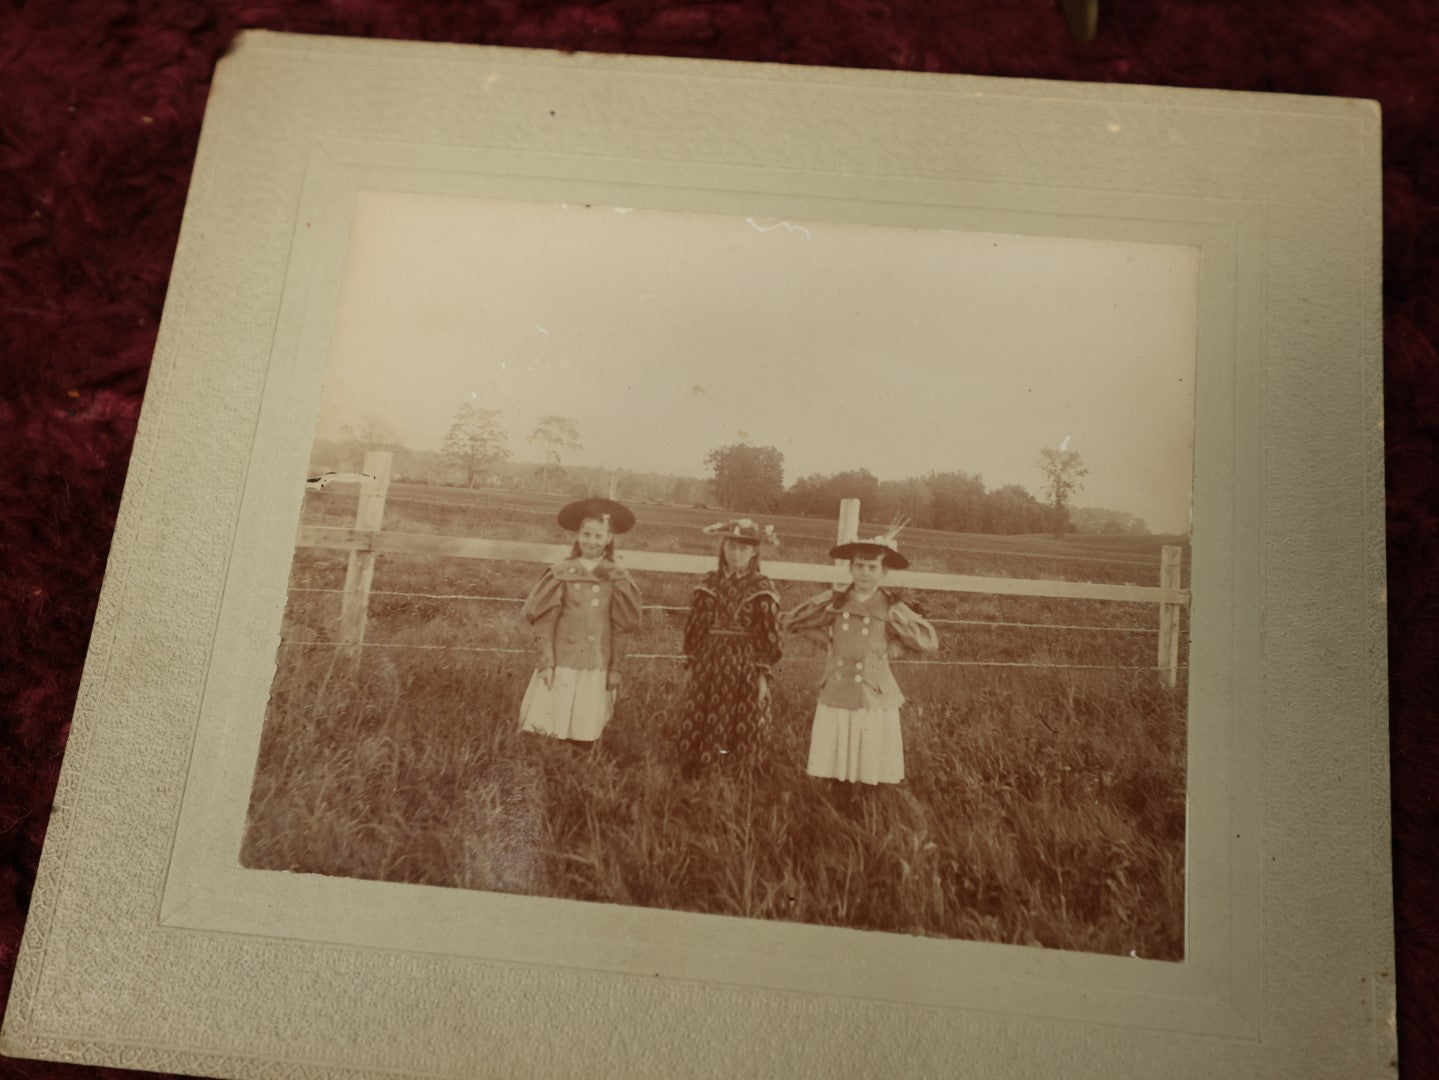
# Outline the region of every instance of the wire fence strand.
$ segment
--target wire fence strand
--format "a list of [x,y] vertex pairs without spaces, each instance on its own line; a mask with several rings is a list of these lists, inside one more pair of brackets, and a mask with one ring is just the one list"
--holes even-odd
[[[1031,623],[1012,621],[973,619],[952,619],[935,617],[927,620],[936,624],[1059,630],[1105,631],[1158,634],[1158,627],[1115,626],[1072,624]],[[371,589],[370,596],[390,596],[438,600],[463,600],[517,604],[523,603],[523,598],[462,593],[428,593]],[[344,589],[329,587],[291,587],[290,592],[342,594]],[[673,605],[643,605],[644,609],[680,613],[690,611],[688,607]]]
[[[1154,665],[1118,665],[972,660],[914,660],[899,658],[890,663],[918,666],[1035,668],[1089,670],[1144,671],[1168,670]],[[532,655],[534,650],[486,646],[467,646],[388,642],[363,642],[358,646],[365,648],[400,648],[424,650],[442,650],[487,653]],[[317,640],[281,640],[281,646],[349,647],[340,642]],[[626,654],[625,659],[686,660],[685,654],[644,653]],[[789,662],[819,662],[828,659],[824,656],[788,657]],[[1178,670],[1187,670],[1187,665],[1180,665]]]

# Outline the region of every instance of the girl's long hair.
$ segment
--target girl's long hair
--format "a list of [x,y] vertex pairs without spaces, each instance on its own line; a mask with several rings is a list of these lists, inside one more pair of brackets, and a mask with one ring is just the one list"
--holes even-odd
[[[584,518],[580,523],[581,528],[587,521],[595,521],[605,525],[610,534],[610,539],[605,546],[602,557],[613,562],[615,558],[615,535],[609,523],[602,518],[596,517]],[[581,557],[581,551],[577,537],[572,544],[571,557]]]
[[[726,541],[721,539],[718,554],[718,573],[722,577],[731,570],[725,555]],[[754,550],[754,554],[743,573],[761,574],[759,545],[750,545]]]

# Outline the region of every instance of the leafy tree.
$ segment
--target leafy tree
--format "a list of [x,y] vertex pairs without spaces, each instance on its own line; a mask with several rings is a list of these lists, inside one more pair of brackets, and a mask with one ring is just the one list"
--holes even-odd
[[813,515],[826,514],[828,507],[828,495],[825,488],[826,478],[818,473],[796,480],[784,494],[781,506],[786,513]]
[[674,476],[670,478],[670,486],[663,496],[664,500],[672,503],[685,504],[705,503],[707,496],[704,481],[693,477]]
[[579,450],[581,446],[576,422],[570,418],[558,415],[541,417],[535,430],[529,437],[528,442],[540,444],[543,452],[541,475],[541,488],[548,492],[552,469],[557,473],[562,473],[562,453]]
[[1028,491],[1018,484],[1010,484],[1001,487],[989,493],[986,499],[987,532],[1010,535],[1044,531],[1050,514],[1048,510]]
[[479,409],[470,401],[465,401],[457,410],[442,447],[442,458],[448,467],[465,471],[465,487],[474,487],[476,474],[486,466],[506,460],[510,457],[510,451],[505,445],[505,435],[499,423],[500,411]]
[[739,511],[769,511],[778,507],[783,493],[783,453],[775,447],[759,447],[737,443],[711,450],[705,457],[705,464],[711,471],[716,501],[724,508]]
[[1094,507],[1069,507],[1070,524],[1076,531],[1082,533],[1101,533],[1113,535],[1148,535],[1150,531],[1145,520],[1125,511]]
[[1065,531],[1068,523],[1067,505],[1071,496],[1082,488],[1082,479],[1089,473],[1078,452],[1067,448],[1068,438],[1059,448],[1047,447],[1040,449],[1038,465],[1044,477],[1044,490],[1049,499],[1052,518],[1053,535],[1057,538]]
[[880,481],[877,504],[872,504],[868,509],[868,516],[874,521],[889,521],[897,517],[908,518],[916,527],[932,527],[932,510],[934,496],[928,484],[920,477],[894,481]]
[[872,514],[876,512],[879,499],[880,484],[877,478],[865,468],[830,474],[812,474],[796,481],[785,494],[782,506],[787,512],[828,517],[836,515],[839,500],[850,498],[859,499],[862,507]]
[[958,471],[932,472],[924,479],[932,499],[928,517],[930,527],[955,532],[975,532],[986,531],[986,494],[984,485],[979,475]]
[[879,481],[866,467],[855,470],[847,470],[832,475],[824,486],[828,497],[824,512],[828,516],[835,514],[840,500],[847,499],[858,499],[863,507],[875,508],[878,501]]

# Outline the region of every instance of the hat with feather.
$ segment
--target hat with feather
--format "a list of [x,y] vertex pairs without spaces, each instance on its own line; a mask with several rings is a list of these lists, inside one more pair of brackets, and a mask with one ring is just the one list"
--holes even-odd
[[904,569],[909,566],[909,560],[898,550],[897,537],[909,520],[897,518],[883,534],[869,539],[855,539],[836,546],[829,553],[830,557],[835,559],[866,558],[880,557],[887,569]]

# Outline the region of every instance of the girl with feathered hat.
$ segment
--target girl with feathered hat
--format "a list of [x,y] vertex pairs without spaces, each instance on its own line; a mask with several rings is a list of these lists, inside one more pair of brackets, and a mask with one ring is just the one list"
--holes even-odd
[[689,675],[679,735],[679,753],[683,775],[693,777],[708,766],[744,759],[770,722],[769,674],[782,655],[777,620],[779,597],[771,581],[761,573],[758,552],[762,542],[778,543],[772,526],[761,527],[747,517],[716,524],[702,530],[720,538],[717,569],[706,574],[694,591],[683,640]]
[[631,510],[609,499],[591,498],[570,503],[559,511],[558,524],[577,535],[569,557],[548,568],[526,599],[522,612],[533,629],[537,648],[536,668],[521,703],[521,730],[582,742],[595,742],[610,719],[620,679],[618,667],[624,638],[639,628],[642,601],[635,581],[614,559],[614,536],[628,531],[636,520]]
[[816,595],[781,617],[781,628],[816,644],[828,651],[812,728],[807,770],[813,776],[867,784],[898,783],[905,777],[900,717],[903,696],[890,668],[890,660],[906,652],[937,652],[939,639],[933,626],[892,591],[882,587],[889,570],[908,567],[908,559],[900,553],[896,538],[904,523],[898,521],[884,534],[869,540],[854,540],[831,549],[830,558],[848,559],[852,584]]

